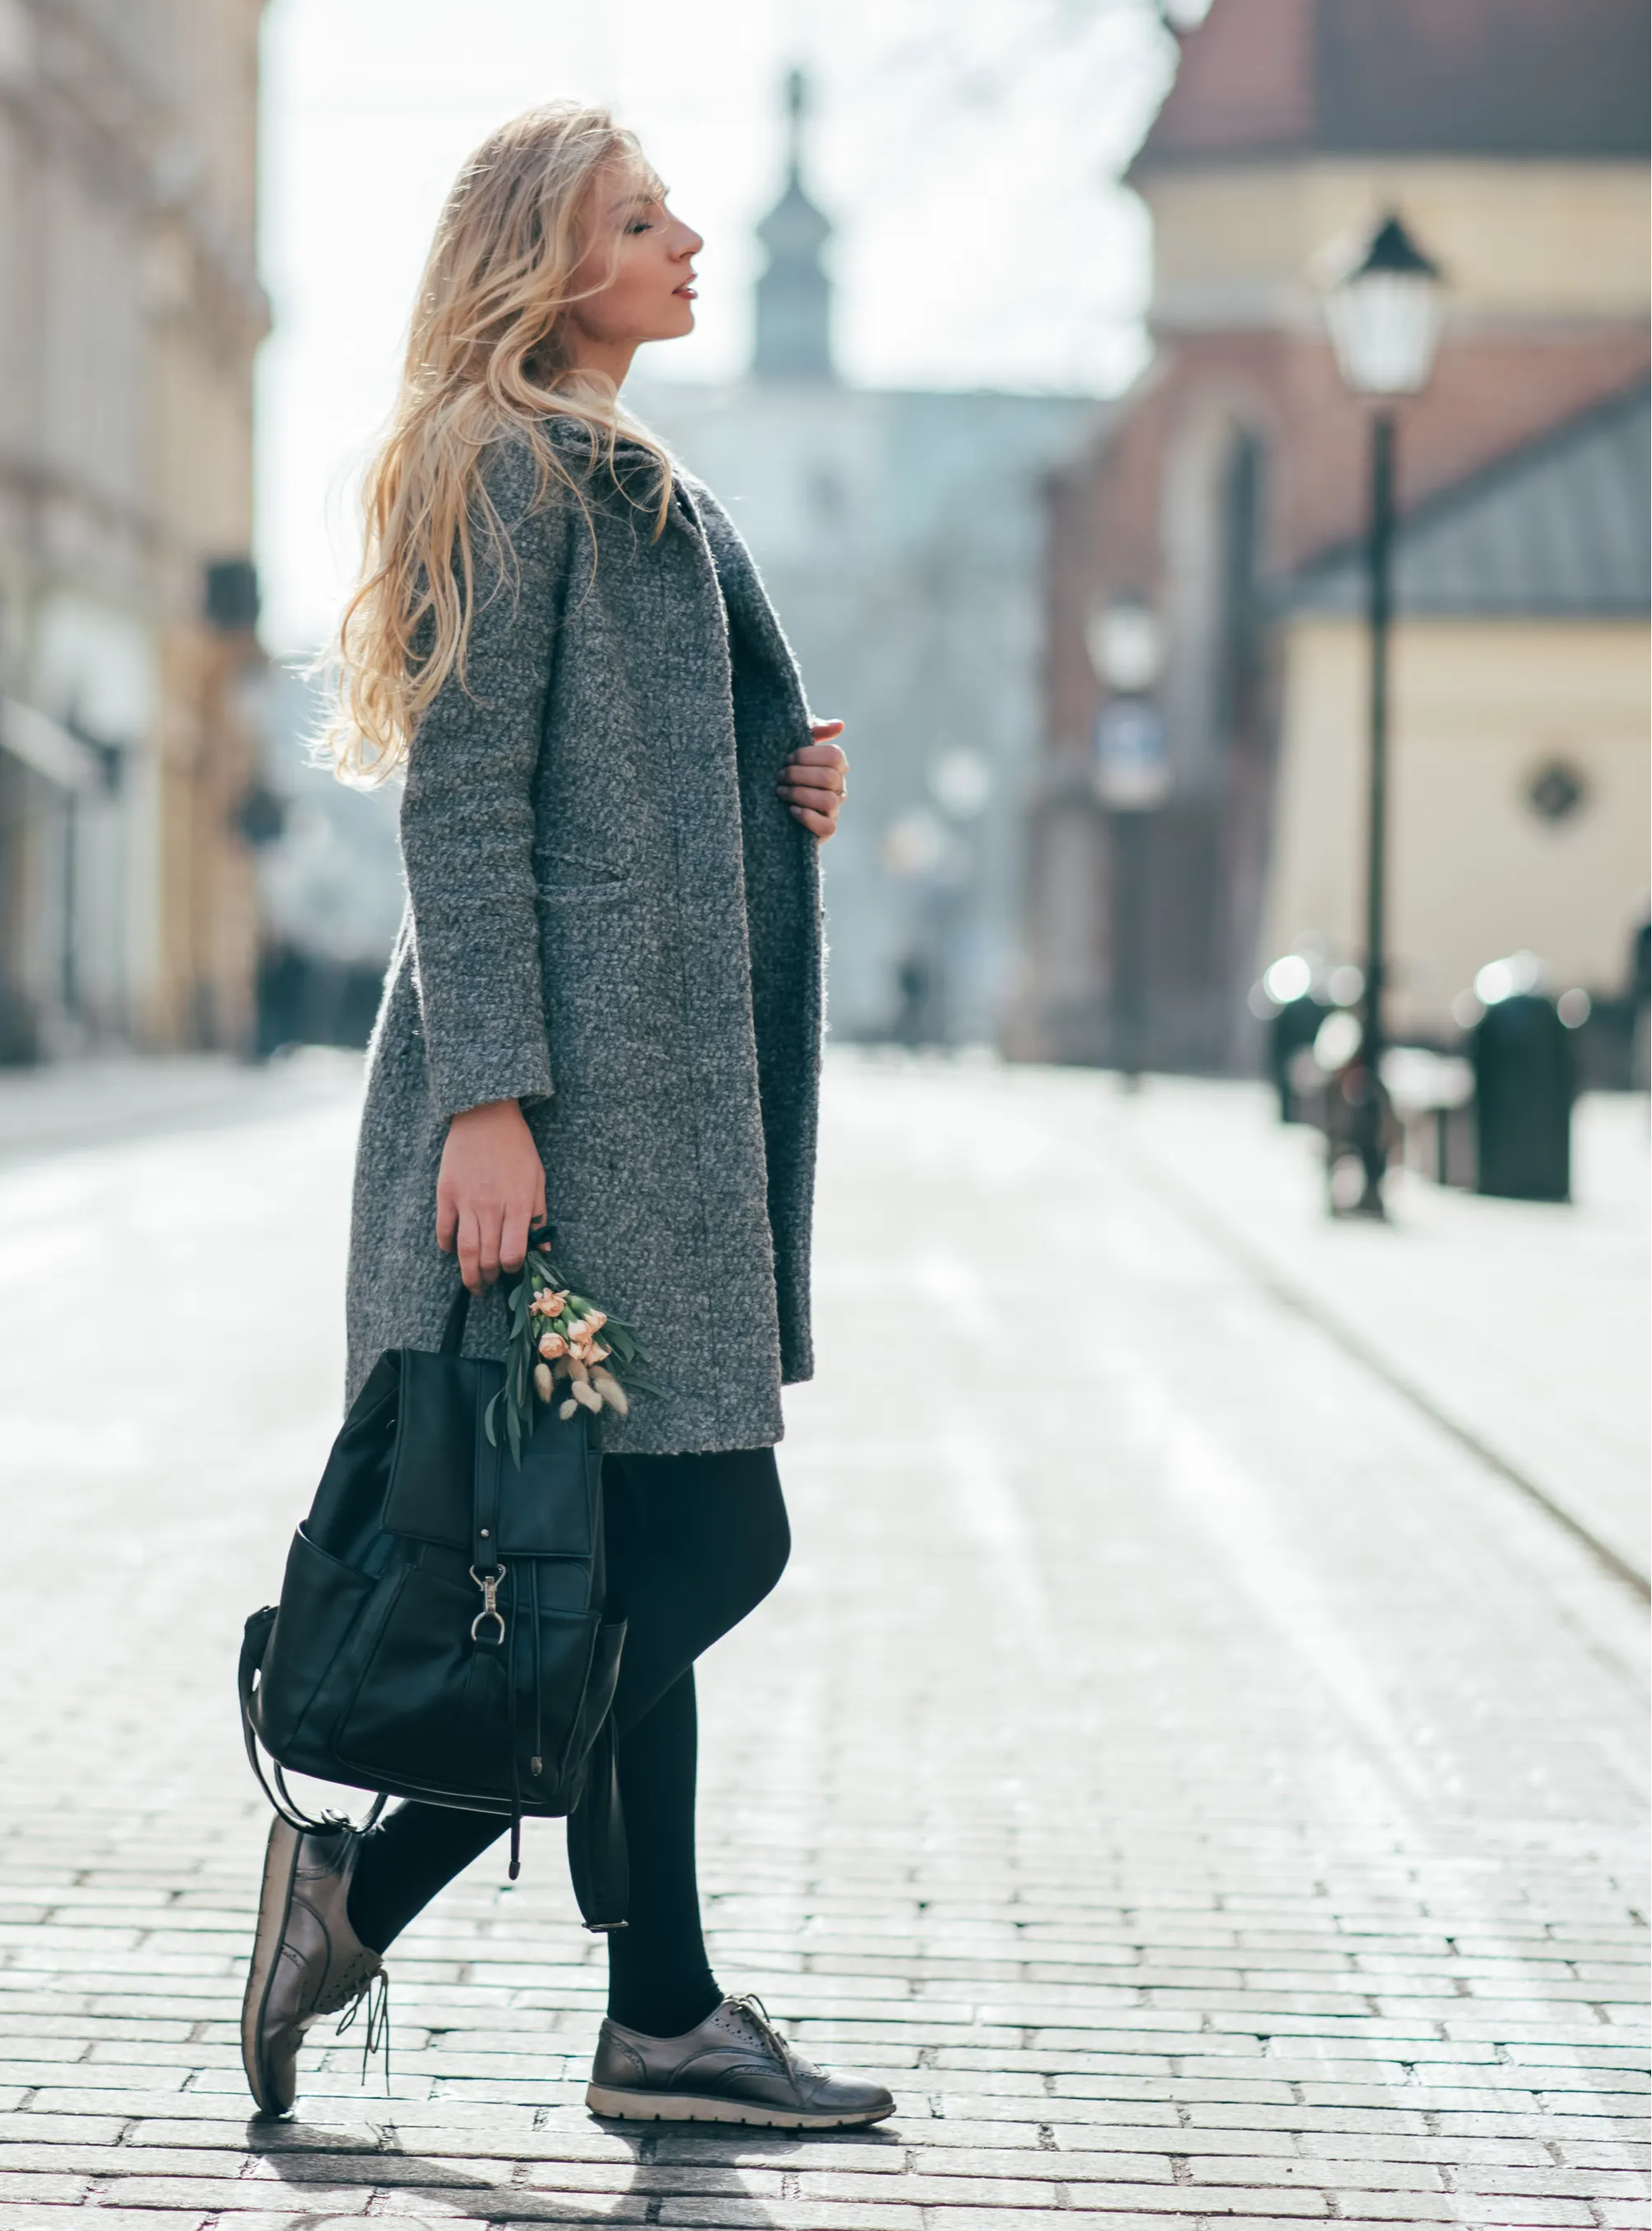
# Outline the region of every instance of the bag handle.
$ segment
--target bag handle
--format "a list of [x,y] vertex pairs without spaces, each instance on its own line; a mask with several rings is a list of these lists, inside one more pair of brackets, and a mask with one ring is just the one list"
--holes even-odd
[[449,1309],[438,1350],[444,1355],[457,1356],[461,1353],[470,1297],[468,1289],[461,1284]]
[[[458,1355],[461,1352],[471,1296],[462,1282],[450,1306],[437,1353],[446,1355]],[[555,1226],[548,1222],[530,1226],[529,1244],[532,1248],[550,1247],[554,1243]]]

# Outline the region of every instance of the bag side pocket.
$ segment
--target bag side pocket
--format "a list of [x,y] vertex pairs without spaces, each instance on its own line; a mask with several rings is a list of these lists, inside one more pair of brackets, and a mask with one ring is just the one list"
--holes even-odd
[[373,1583],[371,1579],[321,1550],[301,1525],[290,1547],[276,1619],[262,1660],[253,1715],[259,1736],[274,1759],[299,1771],[308,1770],[292,1750],[314,1699],[350,1633]]

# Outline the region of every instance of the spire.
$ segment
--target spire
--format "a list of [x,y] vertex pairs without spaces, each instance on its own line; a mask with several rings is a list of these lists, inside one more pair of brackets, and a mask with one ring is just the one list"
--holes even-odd
[[787,174],[788,188],[800,188],[803,119],[807,106],[807,81],[802,69],[794,68],[787,75],[785,95],[787,120]]
[[821,252],[832,230],[829,221],[809,198],[802,185],[802,139],[808,91],[803,71],[794,68],[785,83],[787,126],[787,183],[779,201],[757,226],[758,236],[768,252],[768,264],[757,284],[754,376],[763,380],[831,380],[835,378],[831,345],[832,285],[821,264]]

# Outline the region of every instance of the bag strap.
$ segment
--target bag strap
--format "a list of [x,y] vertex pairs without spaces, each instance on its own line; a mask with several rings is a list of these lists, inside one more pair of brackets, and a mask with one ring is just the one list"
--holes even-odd
[[462,1283],[449,1309],[438,1352],[445,1355],[457,1355],[461,1353],[470,1296],[468,1290]]
[[[237,1681],[243,1736],[249,1765],[274,1810],[291,1827],[304,1833],[326,1833],[348,1824],[334,1814],[315,1819],[305,1814],[292,1797],[280,1764],[272,1759],[273,1780],[266,1774],[252,1715],[256,1680],[276,1619],[277,1607],[265,1607],[247,1619],[239,1657]],[[382,1792],[377,1795],[358,1833],[371,1830],[383,1812],[388,1799]]]
[[570,1876],[585,1927],[593,1933],[606,1933],[625,1928],[630,1885],[627,1840],[618,1773],[616,1735],[611,1716],[606,1719],[587,1756],[585,1787],[579,1801],[567,1815],[566,1831]]

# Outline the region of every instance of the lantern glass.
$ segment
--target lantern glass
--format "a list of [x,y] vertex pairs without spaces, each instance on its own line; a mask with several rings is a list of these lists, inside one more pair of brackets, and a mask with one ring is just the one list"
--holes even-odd
[[1162,675],[1164,663],[1164,645],[1160,622],[1152,609],[1135,598],[1124,598],[1093,608],[1085,624],[1085,639],[1092,667],[1098,679],[1114,691],[1142,693],[1153,689]]
[[1441,289],[1434,275],[1423,272],[1371,270],[1353,275],[1329,294],[1325,311],[1342,377],[1353,390],[1371,396],[1415,394],[1426,385],[1435,361],[1442,319]]
[[1380,222],[1353,263],[1346,264],[1325,298],[1327,320],[1339,369],[1346,384],[1357,392],[1377,398],[1420,392],[1431,373],[1443,321],[1445,292],[1441,270],[1410,236],[1399,216],[1390,213]]

